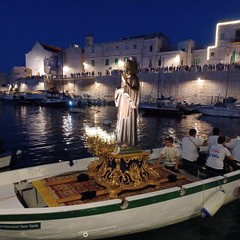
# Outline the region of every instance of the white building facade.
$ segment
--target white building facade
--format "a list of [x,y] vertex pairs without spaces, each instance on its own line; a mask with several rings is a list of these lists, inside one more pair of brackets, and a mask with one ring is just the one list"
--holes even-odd
[[221,22],[216,25],[215,42],[214,46],[209,46],[207,49],[207,60],[209,64],[214,64],[218,63],[227,64],[240,64],[240,19],[235,21]]
[[124,69],[124,62],[126,58],[133,57],[137,59],[141,71],[144,72],[148,71],[152,72],[156,72],[163,67],[169,71],[181,68],[186,70],[195,68],[202,69],[208,65],[227,64],[240,64],[240,20],[224,22],[216,24],[215,44],[201,49],[197,48],[195,42],[191,39],[178,43],[176,50],[171,47],[169,39],[160,32],[138,36],[126,37],[118,41],[102,43],[94,43],[94,36],[87,36],[84,50],[75,44],[66,49],[48,46],[37,42],[29,53],[26,54],[26,67],[31,69],[33,75],[46,75],[52,78],[60,77],[64,74],[64,78],[74,77],[101,76],[112,75]]

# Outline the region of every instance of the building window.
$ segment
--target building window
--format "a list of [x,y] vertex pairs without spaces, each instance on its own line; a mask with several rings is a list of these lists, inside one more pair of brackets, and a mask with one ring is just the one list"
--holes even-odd
[[153,50],[153,46],[151,46],[153,45],[149,46],[149,51],[152,52]]
[[119,50],[119,46],[117,46],[115,47],[117,51]]
[[109,59],[105,59],[105,66],[108,66],[109,64]]
[[106,46],[105,51],[108,52],[109,52],[109,48],[110,47]]
[[214,52],[211,52],[211,56],[214,56]]
[[95,51],[94,47],[92,47],[91,52],[94,53],[95,53]]
[[225,40],[225,33],[220,33],[220,39],[218,40]]
[[200,62],[200,58],[195,58],[193,62],[194,62],[194,65],[199,65],[201,61]]
[[129,48],[128,44],[125,44],[125,50],[129,50]]
[[240,30],[236,30],[236,32],[235,37],[237,42],[239,42],[240,40]]
[[119,62],[118,58],[115,58],[114,62],[116,66],[117,64],[118,66],[118,60]]
[[91,62],[93,67],[94,65],[95,67],[95,60],[93,60]]
[[134,44],[133,47],[133,49],[137,49],[137,44]]
[[162,66],[161,65],[161,59],[162,58],[158,59],[158,67]]

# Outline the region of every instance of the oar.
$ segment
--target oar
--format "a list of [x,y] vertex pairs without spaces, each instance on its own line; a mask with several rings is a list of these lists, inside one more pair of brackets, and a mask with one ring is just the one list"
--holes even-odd
[[47,186],[52,186],[62,184],[74,182],[78,182],[87,181],[89,180],[89,176],[86,173],[82,173],[78,175],[79,176],[68,178],[62,179],[49,182],[46,183]]
[[102,189],[104,190],[92,191],[87,191],[83,192],[79,195],[66,197],[65,198],[57,199],[57,203],[59,204],[73,201],[80,200],[86,200],[91,199],[97,196],[104,195],[108,193],[108,190],[106,189]]

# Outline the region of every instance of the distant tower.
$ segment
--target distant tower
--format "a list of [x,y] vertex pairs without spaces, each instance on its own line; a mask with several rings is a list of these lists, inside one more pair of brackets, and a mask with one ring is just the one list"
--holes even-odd
[[86,37],[86,45],[93,45],[93,36],[89,35],[87,36]]

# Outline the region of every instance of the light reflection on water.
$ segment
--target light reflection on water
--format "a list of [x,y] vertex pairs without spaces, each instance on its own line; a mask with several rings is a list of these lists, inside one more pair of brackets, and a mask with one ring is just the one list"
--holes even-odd
[[[10,150],[22,149],[25,157],[24,162],[25,165],[34,165],[53,162],[60,160],[69,160],[83,157],[90,156],[84,146],[84,126],[99,126],[109,132],[115,131],[117,111],[116,107],[95,107],[87,110],[85,114],[69,114],[65,109],[59,109],[43,108],[35,106],[25,106],[23,107],[0,104],[0,139],[4,141],[4,146]],[[238,213],[240,212],[239,200],[220,209],[214,217],[209,219],[197,218],[178,224],[164,228],[147,232],[113,238],[117,240],[146,239],[164,239],[169,240],[176,239],[187,240],[194,236],[195,240],[209,239],[213,240],[230,239],[238,239],[240,232],[240,225]],[[233,136],[240,135],[239,126],[240,119],[236,119],[209,117],[202,117],[198,114],[190,115],[185,118],[179,119],[169,118],[143,117],[140,112],[138,136],[140,146],[144,149],[162,146],[163,140],[166,136],[170,135],[174,137],[176,143],[180,143],[183,136],[187,134],[189,129],[195,127],[198,131],[198,135],[203,138],[211,132],[213,127],[220,127],[222,135]],[[110,127],[102,124],[106,119],[113,121]]]
[[[70,114],[66,109],[46,108],[35,106],[15,106],[2,104],[0,107],[0,124],[1,138],[7,148],[11,150],[23,149],[28,165],[33,165],[51,162],[55,162],[59,160],[70,160],[90,156],[87,150],[84,146],[84,126],[98,126],[109,132],[115,131],[117,112],[117,108],[111,106],[105,107],[98,107],[88,108],[85,113],[74,113]],[[213,126],[221,128],[221,134],[229,136],[235,136],[238,131],[239,119],[218,118],[210,117],[202,117],[198,114],[190,115],[183,118],[169,118],[147,117],[143,116],[139,111],[138,127],[138,142],[142,149],[156,148],[162,146],[163,141],[166,136],[172,136],[176,143],[180,143],[183,136],[187,134],[189,129],[193,127],[197,129],[199,137],[204,138],[211,132]],[[107,126],[103,124],[104,120],[111,120],[111,126]]]

